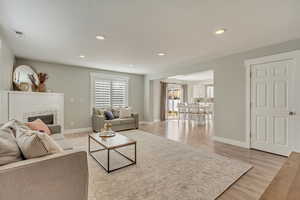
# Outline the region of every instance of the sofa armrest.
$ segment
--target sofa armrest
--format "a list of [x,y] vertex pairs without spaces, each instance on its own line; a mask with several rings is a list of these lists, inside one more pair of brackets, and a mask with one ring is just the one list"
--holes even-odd
[[87,153],[83,151],[79,152],[66,152],[38,158],[21,161],[2,166],[0,168],[0,199],[18,200],[22,199],[23,200],[64,200],[68,199],[77,200],[88,200],[88,176]]
[[131,115],[135,120],[135,126],[137,130],[139,127],[139,114],[137,113],[132,113]]
[[104,129],[105,117],[102,115],[93,115],[92,118],[92,128],[94,132],[100,132],[103,127]]
[[59,125],[47,125],[51,132],[51,134],[55,134],[62,133],[61,130],[61,126]]

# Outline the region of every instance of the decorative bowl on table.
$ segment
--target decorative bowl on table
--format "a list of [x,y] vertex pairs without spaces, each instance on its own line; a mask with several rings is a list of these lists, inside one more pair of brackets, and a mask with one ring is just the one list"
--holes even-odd
[[115,136],[115,132],[111,130],[107,131],[103,131],[99,133],[99,136],[102,137],[111,137]]

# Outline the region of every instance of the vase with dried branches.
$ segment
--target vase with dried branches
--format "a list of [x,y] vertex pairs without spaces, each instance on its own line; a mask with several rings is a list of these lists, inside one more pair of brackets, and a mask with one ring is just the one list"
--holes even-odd
[[48,78],[48,74],[44,73],[38,73],[39,83],[38,92],[46,92],[47,90],[46,85],[45,83]]
[[45,83],[48,78],[48,74],[44,73],[38,73],[38,82],[36,79],[34,75],[29,75],[29,78],[32,83],[32,90],[36,92],[46,92],[47,90],[46,85]]

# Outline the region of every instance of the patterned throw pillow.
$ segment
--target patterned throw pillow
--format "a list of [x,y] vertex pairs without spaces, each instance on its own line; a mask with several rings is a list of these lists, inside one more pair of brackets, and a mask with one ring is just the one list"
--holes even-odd
[[112,109],[112,113],[114,117],[115,118],[119,118],[120,116],[120,110],[116,108],[114,108]]

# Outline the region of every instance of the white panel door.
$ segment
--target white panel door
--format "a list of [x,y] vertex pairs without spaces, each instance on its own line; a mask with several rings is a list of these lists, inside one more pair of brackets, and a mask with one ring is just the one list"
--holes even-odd
[[293,76],[295,72],[295,63],[291,58],[286,60],[276,60],[274,61],[251,65],[251,147],[260,150],[283,155],[288,155],[293,148],[293,142],[295,134],[294,124],[295,118],[295,101],[294,80]]

